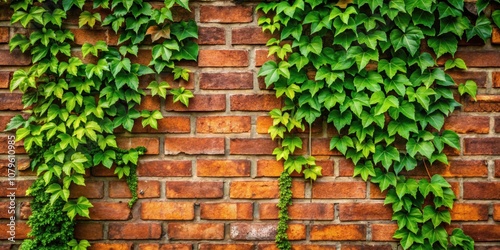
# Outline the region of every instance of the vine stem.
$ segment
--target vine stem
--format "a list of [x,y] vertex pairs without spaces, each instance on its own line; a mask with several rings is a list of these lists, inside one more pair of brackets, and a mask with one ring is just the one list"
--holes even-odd
[[423,160],[424,166],[426,171],[429,178],[430,180],[432,178],[428,168],[426,164],[425,160]]

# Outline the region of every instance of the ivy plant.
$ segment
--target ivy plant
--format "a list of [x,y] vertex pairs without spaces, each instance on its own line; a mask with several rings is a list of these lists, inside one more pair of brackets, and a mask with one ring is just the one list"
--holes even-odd
[[[31,169],[37,173],[38,178],[28,192],[36,197],[30,206],[33,211],[28,223],[32,229],[31,238],[23,242],[22,249],[86,249],[90,244],[85,240],[77,241],[73,239],[74,221],[75,216],[89,217],[89,209],[93,205],[84,195],[71,200],[70,187],[74,185],[85,186],[85,175],[90,168],[101,165],[107,168],[115,167],[115,173],[120,178],[125,178],[133,196],[129,203],[130,207],[137,199],[137,178],[136,169],[140,155],[145,154],[145,148],[122,149],[118,147],[115,134],[119,128],[131,132],[136,120],[142,119],[142,126],[157,128],[157,120],[164,118],[159,110],[137,110],[145,94],[159,95],[164,98],[171,93],[175,100],[187,105],[193,93],[183,88],[172,89],[166,81],[152,81],[145,90],[139,87],[141,77],[152,74],[158,76],[166,72],[174,75],[174,80],[189,80],[189,70],[175,65],[179,60],[196,60],[199,48],[192,38],[197,38],[197,26],[193,20],[174,22],[172,11],[175,5],[189,10],[188,0],[166,0],[161,8],[154,9],[150,3],[140,0],[93,1],[91,10],[83,10],[86,1],[76,0],[53,1],[35,0],[13,0],[10,6],[14,10],[11,22],[26,28],[26,32],[15,35],[9,42],[11,52],[16,49],[32,55],[32,67],[15,70],[10,86],[11,91],[17,90],[23,93],[24,115],[17,115],[9,123],[6,130],[16,130],[16,141],[24,140],[24,146],[31,159]],[[74,35],[63,24],[70,9],[80,9],[79,26],[91,28],[97,25],[110,28],[119,35],[118,46],[112,46],[101,40],[93,44],[85,43],[81,46],[74,45]],[[153,59],[149,65],[133,64],[133,58],[138,56],[140,47],[148,36],[153,41],[152,54]],[[98,10],[109,9],[110,13],[103,20]],[[80,49],[82,57],[74,56],[72,49]],[[45,231],[47,223],[51,225],[50,230]]]
[[[264,13],[257,21],[263,30],[277,34],[267,42],[269,53],[278,59],[263,63],[258,75],[264,78],[267,87],[273,87],[277,97],[285,98],[283,107],[269,112],[274,124],[268,129],[272,139],[281,142],[273,153],[277,160],[284,160],[284,170],[279,179],[280,194],[278,231],[276,241],[279,249],[292,249],[286,234],[288,215],[288,206],[292,203],[290,190],[291,172],[302,173],[306,179],[315,180],[322,173],[310,153],[304,156],[294,154],[295,150],[302,147],[302,140],[293,132],[302,129],[323,117],[339,132],[331,138],[330,149],[338,151],[355,164],[354,175],[376,184],[387,193],[384,204],[392,206],[394,220],[399,227],[394,235],[403,249],[473,249],[474,240],[457,227],[449,236],[444,226],[451,223],[450,211],[456,198],[450,184],[438,174],[422,179],[409,177],[415,168],[426,168],[436,162],[447,164],[446,148],[460,149],[459,136],[453,131],[443,129],[445,118],[459,106],[453,88],[457,85],[447,71],[467,69],[464,60],[455,57],[459,41],[477,36],[485,40],[489,38],[492,30],[490,20],[482,14],[489,1],[477,1],[478,13],[468,13],[462,0],[430,1],[397,0],[393,1],[372,0],[336,1],[312,0],[284,0],[260,3],[256,8]],[[458,85],[458,92],[475,98],[477,87],[472,80]],[[437,64],[437,58],[449,57],[443,67]]]

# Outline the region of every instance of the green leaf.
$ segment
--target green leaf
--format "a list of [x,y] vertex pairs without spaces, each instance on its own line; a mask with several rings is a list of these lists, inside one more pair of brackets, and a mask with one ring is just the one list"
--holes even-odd
[[366,88],[367,89],[373,92],[379,92],[381,89],[380,84],[382,84],[383,80],[382,76],[378,73],[374,71],[369,71],[366,77],[360,76],[356,76],[354,79],[354,84],[356,88],[357,91],[360,92]]
[[417,162],[415,158],[407,154],[406,154],[401,157],[400,156],[400,161],[395,163],[394,166],[394,170],[396,174],[398,174],[404,169],[408,170],[406,171],[410,171],[412,170],[417,166]]
[[470,250],[474,249],[474,240],[469,236],[465,234],[464,233],[462,230],[463,229],[455,228],[450,236],[450,243],[454,246],[463,246],[464,249]]
[[339,131],[347,125],[350,125],[352,120],[352,113],[348,110],[341,112],[337,110],[333,109],[329,114],[328,117],[327,122],[333,122],[335,128]]
[[392,79],[397,73],[399,71],[403,73],[406,73],[406,62],[399,58],[395,57],[389,61],[385,59],[379,61],[378,66],[378,72],[380,72],[385,71],[388,77]]
[[[377,31],[370,32],[365,35],[364,33],[360,33],[358,37],[358,41],[360,44],[364,44],[369,48],[373,50],[377,48],[378,41],[387,41],[387,37],[386,33],[380,30],[375,30]],[[338,38],[336,37],[334,41]],[[344,48],[347,49],[349,48]]]
[[86,197],[81,196],[75,201],[70,201],[65,204],[63,208],[63,211],[67,212],[67,213],[71,220],[73,220],[76,215],[89,218],[89,208],[93,207],[93,206]]
[[445,70],[448,70],[453,68],[457,68],[465,70],[467,70],[466,64],[465,64],[464,60],[460,58],[455,58],[457,59],[451,59],[446,61],[445,66]]
[[188,38],[198,38],[198,27],[195,21],[194,20],[190,20],[188,21],[182,21],[178,23],[173,23],[171,26],[171,34],[177,37],[178,40],[180,41],[184,40]]
[[460,141],[459,137],[456,132],[449,130],[444,130],[441,136],[442,141],[446,144],[456,149],[460,149]]
[[299,148],[302,149],[302,140],[300,137],[294,136],[290,136],[292,137],[287,137],[282,141],[282,145],[283,147],[287,147],[290,151],[292,154],[295,150],[295,148]]
[[336,149],[340,151],[341,153],[345,155],[348,147],[349,147],[353,148],[354,146],[353,140],[348,136],[344,136],[340,137],[341,136],[336,136],[332,138],[330,142],[330,150]]
[[477,86],[475,82],[471,80],[468,80],[464,83],[459,84],[458,89],[460,95],[464,95],[466,93],[470,95],[474,100],[478,100],[476,98],[477,90]]
[[319,166],[313,165],[309,167],[304,169],[303,174],[304,172],[304,177],[306,180],[309,179],[313,180],[314,182],[317,178],[317,176],[322,176],[322,172],[321,174],[322,168]]
[[441,226],[438,227],[434,226],[434,227],[429,223],[425,223],[422,228],[422,234],[425,238],[429,239],[429,241],[431,245],[435,243],[435,242],[439,242],[442,247],[445,248],[448,246],[448,239],[447,241],[448,236],[447,231]]
[[476,21],[476,22],[475,26],[474,26],[466,32],[467,40],[469,40],[473,37],[477,35],[485,41],[491,37],[492,31],[491,23],[489,19],[485,16],[479,16]]
[[440,35],[436,37],[430,38],[428,41],[428,45],[433,49],[436,54],[437,58],[438,58],[447,53],[450,53],[453,57],[457,50],[457,46],[458,42],[455,36],[454,36],[450,34],[443,34],[445,35]]
[[423,212],[423,221],[424,223],[429,220],[431,220],[434,227],[432,228],[436,228],[442,224],[440,223],[446,222],[444,223],[450,224],[451,222],[451,218],[450,211],[446,210],[439,210],[434,207],[435,206],[428,205],[424,207]]
[[418,27],[414,26],[409,26],[405,33],[397,29],[393,30],[390,35],[390,40],[396,51],[404,47],[409,51],[412,56],[419,50],[420,46],[420,40],[424,38],[422,31]]
[[394,188],[397,184],[397,180],[395,174],[390,172],[386,173],[383,173],[382,170],[378,169],[376,169],[375,172],[376,172],[376,176],[370,180],[372,181],[370,182],[377,183],[378,183],[380,188],[382,192],[384,191],[391,186],[394,186]]
[[373,157],[374,163],[376,163],[381,162],[385,169],[388,171],[391,166],[392,166],[394,160],[395,161],[399,162],[400,159],[398,150],[394,147],[392,146],[388,146],[384,148],[382,145],[377,145]]
[[15,36],[11,38],[9,42],[9,48],[11,53],[16,47],[19,47],[21,51],[22,52],[24,53],[31,45],[30,40],[25,36],[21,34],[16,34]]
[[189,106],[189,99],[193,98],[194,97],[193,93],[189,90],[188,90],[183,87],[179,87],[181,88],[174,89],[170,92],[173,94],[174,98],[173,97],[173,102],[175,102],[179,101],[185,105],[186,107]]
[[358,6],[360,7],[366,4],[369,6],[373,14],[374,12],[375,14],[375,10],[383,5],[383,0],[358,0]]
[[301,70],[303,68],[309,63],[309,59],[305,56],[303,56],[298,53],[293,53],[289,56],[288,61],[291,67],[292,66],[296,66],[297,68],[297,70]]
[[367,181],[368,177],[371,176],[373,177],[376,176],[375,170],[372,162],[371,161],[367,161],[363,164],[356,164],[354,169],[354,173],[353,175],[354,177],[360,175],[363,180],[366,181]]
[[167,82],[163,81],[159,83],[155,81],[153,81],[148,85],[147,89],[150,89],[151,91],[151,95],[153,96],[158,95],[162,97],[163,98],[165,98],[167,94],[167,90],[171,87],[170,86]]
[[101,17],[100,13],[96,13],[92,14],[92,13],[88,11],[84,11],[80,14],[79,19],[79,23],[78,23],[80,28],[85,25],[89,25],[92,29],[95,24],[96,22],[97,21],[101,22]]
[[392,219],[397,221],[399,229],[406,228],[410,231],[415,234],[419,232],[419,228],[418,224],[422,222],[422,212],[417,208],[412,206],[411,211],[407,212],[405,211],[401,211],[394,213]]
[[356,63],[358,67],[358,72],[359,72],[365,68],[371,60],[376,61],[380,60],[379,59],[379,55],[378,50],[369,49],[365,50],[363,50],[360,46],[350,47],[347,53],[347,58],[354,58]]
[[419,188],[419,183],[417,183],[417,181],[413,179],[406,179],[408,180],[398,181],[398,182],[396,186],[396,193],[397,195],[401,200],[404,195],[408,194],[416,198],[417,193]]

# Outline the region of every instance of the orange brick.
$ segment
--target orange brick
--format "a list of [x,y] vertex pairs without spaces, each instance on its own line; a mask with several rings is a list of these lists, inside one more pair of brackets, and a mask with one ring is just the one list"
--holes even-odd
[[143,202],[140,207],[141,219],[146,220],[190,220],[194,219],[194,202]]
[[10,201],[0,202],[0,219],[8,219],[14,214],[9,214],[9,211],[15,211],[11,209],[15,208],[17,206],[15,200]]
[[240,5],[234,6],[212,6],[202,5],[200,9],[200,22],[205,23],[247,23],[252,22],[253,18],[253,8],[250,6],[244,6]]
[[493,207],[494,208],[493,213],[493,219],[496,221],[500,221],[500,204],[494,204]]
[[109,223],[108,234],[109,239],[157,239],[161,238],[162,233],[161,224],[159,223]]
[[485,134],[489,133],[489,127],[490,127],[489,123],[490,118],[486,116],[471,116],[461,115],[459,116],[451,116],[446,118],[445,123],[443,128],[448,130],[452,130],[458,133],[463,133],[461,134],[470,133]]
[[270,139],[271,138],[254,139],[232,138],[230,141],[230,154],[233,155],[272,155],[273,150],[278,146],[277,142]]
[[230,198],[235,199],[261,199],[274,198],[278,198],[278,185],[277,181],[232,181],[230,184]]
[[106,177],[118,176],[114,173],[114,172],[116,168],[114,165],[110,168],[109,169],[100,164],[100,165],[93,167],[90,170],[93,176]]
[[233,28],[232,31],[232,44],[235,45],[249,44],[254,45],[262,45],[266,44],[269,39],[273,37],[279,37],[276,35],[273,36],[267,29],[264,33],[261,27],[242,27],[240,28]]
[[383,203],[341,203],[339,206],[339,217],[341,221],[353,221],[386,220],[390,220],[392,217],[392,210],[391,206],[384,206]]
[[257,119],[256,126],[257,124],[257,129],[256,129],[258,134],[268,134],[269,127],[270,128],[273,124],[273,120],[271,117],[267,116],[258,116]]
[[500,190],[500,182],[463,182],[463,193],[464,199],[475,200],[500,199],[500,192],[497,191]]
[[500,88],[500,72],[493,72],[492,75],[492,80],[493,84],[492,84],[494,88]]
[[201,211],[200,216],[201,219],[215,220],[253,220],[253,203],[229,203],[225,202],[223,203],[202,203],[200,206]]
[[168,160],[140,160],[138,165],[137,172],[139,176],[150,177],[161,177],[184,176],[192,176],[192,162],[187,160],[170,161]]
[[493,137],[489,138],[465,138],[464,141],[464,154],[467,155],[500,155],[500,138],[496,137],[497,138]]
[[500,96],[496,95],[476,95],[477,101],[467,100],[463,103],[463,111],[468,112],[500,112],[500,100],[496,99]]
[[[5,89],[9,88],[10,82],[10,72],[0,72],[0,88],[5,88]],[[6,128],[2,127],[1,127],[2,131]]]
[[373,183],[370,183],[370,198],[373,199],[385,199],[385,198],[387,195],[388,189],[387,189],[383,192],[382,193],[378,185]]
[[281,99],[275,98],[277,97],[273,94],[246,95],[244,94],[238,94],[234,95],[231,95],[230,98],[231,111],[269,111],[273,109],[281,107]]
[[[131,213],[131,209],[129,208],[127,203],[117,202],[104,202],[92,202],[93,207],[89,209],[90,213],[90,218],[93,220],[126,220],[130,219],[132,215]],[[83,219],[88,219],[86,218],[80,218]]]
[[330,150],[330,138],[318,138],[312,140],[312,155],[315,156],[340,156],[341,154],[339,151],[335,150]]
[[75,226],[75,230],[74,234],[76,239],[95,240],[99,240],[104,239],[103,228],[104,230],[104,225],[99,223],[88,223],[78,222]]
[[488,169],[487,162],[483,160],[449,160],[449,165],[447,165],[437,162],[427,168],[427,170],[425,168],[417,168],[408,173],[405,171],[401,172],[405,175],[408,175],[418,177],[427,177],[428,175],[427,171],[428,170],[431,175],[438,174],[442,175],[444,177],[488,177]]
[[496,27],[494,27],[493,30],[492,34],[491,41],[493,44],[500,44],[500,29]]
[[[276,61],[278,60],[275,54],[269,56],[269,50],[265,49],[256,49],[255,52],[255,66],[258,67],[262,66],[265,62],[270,61]],[[261,89],[266,89],[265,85],[259,85]],[[259,78],[263,80],[263,77]]]
[[132,248],[132,243],[94,243],[87,249],[92,250],[131,250]]
[[224,239],[224,224],[220,223],[192,223],[188,224],[184,223],[168,223],[168,230],[167,234],[169,239],[176,240],[220,240]]
[[166,194],[167,198],[222,198],[223,194],[223,182],[218,181],[211,182],[205,181],[201,182],[189,181],[166,181]]
[[224,45],[226,41],[225,36],[225,29],[220,27],[199,27],[198,34],[198,38],[197,43],[200,45]]
[[0,27],[0,43],[8,43],[9,41],[9,27]]
[[197,176],[210,177],[229,177],[250,176],[251,161],[247,160],[209,160],[199,159],[197,162]]
[[399,241],[392,237],[397,229],[398,229],[398,225],[394,223],[390,223],[392,224],[373,224],[371,225],[372,239],[374,241]]
[[203,117],[198,117],[196,123],[196,132],[199,133],[245,133],[250,132],[251,126],[251,116],[205,116]]
[[139,250],[191,250],[193,249],[191,244],[157,244],[149,243],[145,243],[143,244],[139,244]]
[[358,224],[344,224],[340,225],[311,225],[310,238],[312,241],[323,240],[332,240],[336,241],[341,240],[366,240],[366,226]]
[[338,182],[340,181],[332,182],[322,182],[318,181],[313,183],[312,194],[312,198],[346,198],[350,199],[365,198],[366,196],[366,183],[358,181],[344,182]]
[[223,94],[213,94],[211,95],[196,95],[190,99],[189,106],[187,107],[183,104],[179,102],[173,103],[172,96],[167,96],[166,101],[165,100],[166,105],[165,110],[168,111],[179,111],[183,112],[202,111],[226,111],[226,96]]
[[253,89],[253,74],[250,72],[231,72],[227,73],[201,73],[199,81],[201,89],[214,90],[228,90],[249,89]]
[[165,154],[170,155],[174,155],[182,153],[191,155],[202,154],[224,154],[225,148],[225,141],[223,137],[215,138],[202,138],[196,137],[184,138],[166,137],[165,140]]
[[467,203],[454,203],[453,208],[451,211],[451,217],[452,221],[475,221],[488,220],[489,215],[488,214],[489,209],[487,204]]
[[249,66],[249,58],[248,51],[244,50],[214,50],[206,49],[199,51],[198,62],[198,67],[245,67]]
[[[161,194],[160,193],[160,185],[159,181],[139,181],[138,183],[137,192],[138,198],[159,198]],[[108,190],[110,198],[131,198],[131,193],[129,187],[125,181],[113,181],[109,183],[109,190]]]
[[[9,149],[7,145],[13,138],[11,136],[15,134],[11,134],[9,135],[0,135],[0,141],[5,143],[5,145],[4,147],[0,147],[0,154],[7,154],[9,153]],[[16,158],[18,154],[25,154],[26,152],[24,146],[24,142],[22,141],[18,141],[14,143],[15,149]]]
[[104,196],[104,183],[101,181],[88,181],[88,179],[85,183],[85,186],[75,185],[77,184],[72,184],[70,187],[70,198],[77,198],[81,196],[84,196],[88,198],[103,198]]
[[[293,203],[288,209],[290,218],[293,220],[334,220],[334,204],[318,203]],[[260,219],[278,219],[278,209],[275,203],[261,203],[259,207],[259,215]]]
[[1,235],[0,233],[0,240],[6,240],[10,237],[12,237],[9,232],[10,231],[14,231],[15,233],[15,240],[20,240],[28,238],[27,235],[31,230],[29,226],[28,226],[26,222],[15,221],[15,227],[11,228],[12,227],[8,225],[11,221],[7,221],[4,223],[3,221],[0,225],[0,229],[2,233]]
[[500,225],[496,224],[466,224],[468,225],[463,225],[463,230],[465,234],[471,237],[476,241],[474,242],[498,242],[498,239],[500,239]]
[[146,155],[158,155],[159,153],[159,138],[139,137],[119,137],[116,139],[118,147],[125,149],[129,149],[139,147],[137,146],[142,146],[146,148],[147,150],[145,154]]
[[173,133],[177,134],[188,133],[191,131],[190,118],[188,117],[177,116],[173,117],[166,117],[162,119],[157,120],[157,126],[158,124],[157,130],[149,126],[143,127],[140,119],[136,120],[133,127],[132,132],[135,133]]

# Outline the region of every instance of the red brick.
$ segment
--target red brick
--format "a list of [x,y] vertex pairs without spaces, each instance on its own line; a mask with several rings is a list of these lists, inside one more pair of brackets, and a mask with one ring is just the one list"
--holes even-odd
[[190,117],[165,117],[165,118],[157,120],[157,129],[155,129],[150,126],[142,127],[142,119],[135,120],[134,126],[132,130],[133,133],[177,133],[188,133],[191,131],[190,122]]
[[31,57],[28,53],[24,53],[24,54],[18,49],[15,50],[9,53],[9,50],[0,50],[0,66],[27,66],[31,64]]
[[180,111],[184,112],[189,111],[189,112],[194,111],[226,111],[226,98],[224,94],[214,94],[212,95],[195,95],[195,97],[191,99],[190,98],[189,107],[186,107],[182,104],[180,102],[172,103],[172,96],[167,96],[166,101],[166,111]]
[[[269,50],[265,49],[256,49],[255,52],[255,66],[258,67],[262,66],[265,62],[270,61],[276,61],[278,60],[275,54],[271,55],[269,55]],[[260,85],[261,90],[262,89],[266,89],[265,85]],[[262,76],[260,79],[264,79]]]
[[500,204],[494,204],[493,207],[493,219],[496,221],[500,221]]
[[[29,238],[27,236],[27,235],[31,230],[27,223],[25,222],[16,221],[15,230],[15,240],[20,240]],[[6,222],[2,222],[0,225],[0,230],[3,234],[0,234],[0,240],[7,240],[7,239],[12,236],[7,232],[10,231],[10,227],[11,226],[7,225],[10,221]]]
[[[5,130],[7,125],[14,116],[15,115],[0,115],[0,131],[4,131]],[[10,134],[15,135],[15,131],[11,131]],[[0,76],[1,78],[1,74]]]
[[84,223],[80,222],[75,225],[75,230],[74,234],[76,239],[95,240],[100,240],[104,239],[103,228],[104,230],[104,225],[100,223]]
[[292,184],[292,198],[305,198],[305,182],[303,181],[293,181]]
[[398,241],[392,237],[394,234],[398,228],[398,225],[394,223],[390,223],[392,224],[372,224],[371,226],[372,240],[375,241]]
[[13,10],[6,4],[1,3],[0,6],[1,9],[2,7],[2,11],[0,11],[0,21],[6,21],[10,20],[12,15],[13,15]]
[[198,67],[244,67],[249,66],[249,58],[248,51],[244,50],[214,50],[206,49],[199,51],[198,62]]
[[297,224],[291,223],[288,228],[287,231],[288,239],[293,241],[296,240],[305,240],[306,238],[306,226],[303,224]]
[[[24,105],[23,105],[21,100],[22,96],[22,94],[18,93],[0,93],[0,101],[1,99],[0,109],[5,111],[10,110],[14,111],[23,110]],[[0,56],[0,60],[1,62],[1,58]]]
[[341,240],[366,240],[366,226],[358,224],[344,224],[340,225],[312,225],[310,233],[310,240],[314,241],[321,240],[332,240],[336,241]]
[[273,109],[281,107],[281,99],[276,98],[274,94],[248,95],[242,95],[238,94],[230,96],[230,103],[232,111],[269,111]]
[[250,176],[251,161],[247,160],[209,160],[199,159],[197,162],[197,176],[210,177],[231,177]]
[[130,149],[135,148],[139,146],[144,146],[147,150],[144,155],[158,155],[159,153],[159,138],[137,137],[119,137],[116,139],[118,147],[125,149]]
[[226,43],[225,34],[225,30],[224,28],[216,27],[199,27],[198,34],[198,39],[197,43],[200,45],[223,45]]
[[481,224],[483,225],[475,224],[466,224],[468,225],[463,225],[463,230],[465,234],[471,237],[477,242],[498,242],[498,239],[500,239],[500,225],[496,224]]
[[144,244],[139,244],[139,250],[192,250],[192,245],[190,244],[160,244],[146,243]]
[[161,100],[159,96],[153,96],[147,95],[143,97],[142,96],[140,105],[136,106],[135,108],[140,111],[145,110],[160,110],[161,102]]
[[6,181],[1,181],[0,184],[0,197],[6,197],[14,192],[17,199],[18,198],[23,197],[27,197],[26,194],[27,189],[32,185],[33,181],[31,180],[18,180],[20,181],[15,180],[15,185],[11,185],[10,181],[8,181],[4,179]]
[[410,172],[405,171],[401,172],[405,175],[408,175],[417,177],[427,177],[428,175],[427,171],[432,175],[439,174],[445,177],[488,177],[488,166],[486,161],[482,160],[450,160],[448,165],[442,164],[444,163],[437,162],[426,168],[420,167],[416,168]]
[[458,133],[463,134],[470,133],[485,134],[489,133],[490,121],[489,117],[485,116],[467,116],[463,115],[457,116],[454,115],[446,118],[445,123],[443,129],[452,130]]
[[253,18],[253,8],[250,6],[244,6],[240,5],[236,6],[212,6],[202,5],[200,9],[200,22],[203,23],[247,23],[252,22]]
[[223,203],[201,203],[200,208],[200,218],[210,220],[253,220],[253,203],[231,203],[225,202]]
[[234,138],[230,140],[230,154],[235,155],[272,155],[273,150],[278,146],[277,142],[273,141],[269,138],[265,139],[246,139]]
[[70,29],[70,32],[74,34],[75,38],[74,43],[78,45],[82,45],[85,43],[95,44],[97,42],[101,40],[106,42],[107,36],[107,30],[86,29]]
[[160,239],[162,234],[161,223],[110,223],[108,229],[108,235],[109,239],[129,239],[133,240],[142,239]]
[[379,184],[370,183],[370,199],[385,199],[387,195],[388,190],[385,190],[383,193],[380,189],[378,185]]
[[183,223],[168,223],[168,230],[167,234],[169,239],[176,240],[220,240],[224,239],[224,224],[220,223],[189,223],[191,224]]
[[0,43],[8,43],[9,41],[9,27],[0,27]]
[[[288,209],[291,220],[334,220],[334,204],[318,203],[293,203]],[[266,219],[278,219],[278,209],[275,203],[261,203],[259,207],[259,216],[261,220]]]
[[223,182],[210,182],[206,181],[202,182],[186,181],[166,181],[166,197],[169,198],[222,198],[223,194]]
[[249,89],[253,89],[253,74],[250,72],[231,72],[227,73],[201,73],[199,81],[201,89],[214,90],[228,90]]
[[203,117],[198,117],[196,123],[196,132],[201,134],[208,133],[245,133],[250,132],[251,128],[251,116],[205,116]]
[[[500,67],[500,62],[496,59],[500,57],[500,51],[493,50],[489,51],[483,50],[479,51],[476,50],[472,51],[457,51],[455,54],[455,58],[462,58],[465,62],[468,67],[473,68],[477,67],[481,68],[486,67]],[[438,64],[443,65],[452,56],[444,56],[438,59]]]
[[[4,142],[4,146],[0,146],[0,154],[8,154],[9,152],[8,143],[11,142],[12,144],[12,139],[14,139],[10,136],[16,135],[14,133],[10,132],[9,131],[9,135],[5,134],[6,135],[0,135],[0,142]],[[21,141],[14,142],[14,144],[16,157],[21,154],[25,154],[26,152],[24,146],[24,142],[22,141]]]
[[160,202],[152,201],[150,202],[145,202],[141,203],[140,211],[141,219],[146,220],[194,220],[194,202]]
[[453,208],[451,211],[451,217],[453,221],[475,221],[488,220],[489,214],[488,216],[488,211],[489,209],[487,204],[467,203],[454,203]]
[[93,207],[89,209],[90,213],[90,218],[93,220],[127,220],[132,217],[131,210],[128,206],[128,204],[124,202],[106,202],[101,201],[101,202],[92,202]]
[[[10,213],[9,215],[9,210],[13,211],[12,209],[16,207],[17,205],[15,201],[15,200],[10,201],[8,200],[4,202],[0,202],[0,219],[9,219],[15,213]],[[10,209],[9,206],[12,206]],[[9,203],[13,202],[12,203],[12,204]]]
[[496,133],[500,133],[500,117],[496,117],[494,121],[494,129]]
[[344,158],[339,160],[339,176],[344,177],[352,177],[354,173],[354,165],[352,161]]
[[165,140],[165,154],[170,155],[174,155],[183,153],[188,155],[205,154],[211,155],[216,154],[224,154],[225,150],[225,142],[224,138],[200,138],[198,137],[182,138],[167,137]]
[[495,177],[499,178],[500,176],[500,160],[496,160],[495,163]]
[[366,198],[366,183],[360,181],[342,182],[338,181],[334,182],[322,182],[318,181],[313,183],[312,194],[312,198],[345,198],[349,199]]
[[500,95],[476,95],[477,101],[469,100],[465,101],[463,110],[466,112],[500,112]]
[[475,200],[487,200],[496,199],[496,200],[500,199],[500,192],[497,191],[500,190],[500,182],[463,182],[463,193],[464,199]]
[[140,160],[137,170],[138,175],[144,177],[160,177],[183,176],[192,176],[192,162],[188,160],[179,160],[175,161],[165,160]]
[[[138,198],[159,198],[161,194],[160,187],[160,181],[139,181],[138,183],[137,192]],[[131,198],[131,193],[129,187],[125,181],[113,181],[109,183],[109,190],[108,190],[110,198]]]
[[88,179],[85,183],[85,186],[75,185],[77,184],[72,184],[70,187],[70,198],[77,198],[81,196],[84,196],[90,199],[91,198],[99,198],[99,199],[104,197],[104,183],[101,181],[88,181]]
[[447,71],[446,73],[450,75],[456,83],[457,84],[465,83],[468,80],[472,80],[476,83],[478,87],[482,88],[486,86],[487,76],[488,78],[488,74],[487,72],[475,71],[465,70],[467,71],[459,70],[461,71],[455,70],[451,70],[453,71]]
[[[5,89],[9,88],[10,82],[10,72],[0,72],[0,88],[5,88]],[[2,129],[3,131],[3,128]]]
[[386,206],[382,203],[341,203],[339,206],[339,219],[342,221],[360,221],[383,220],[390,220],[392,217],[392,210],[391,206]]
[[233,28],[232,31],[232,44],[235,45],[249,44],[252,45],[258,45],[262,44],[262,45],[266,44],[269,39],[273,37],[278,37],[275,35],[273,36],[268,30],[264,32],[262,32],[262,28],[260,27],[242,27],[240,28]]
[[87,249],[92,250],[131,250],[132,248],[132,243],[92,243],[90,247]]
[[489,138],[464,138],[464,154],[467,155],[500,155],[500,138],[498,137],[491,137]]
[[131,61],[133,63],[137,63],[143,65],[148,65],[152,60],[152,54],[151,50],[141,49],[138,50],[137,56],[131,55],[127,55],[127,56]]
[[279,193],[277,181],[232,181],[230,184],[230,199],[263,199],[278,198],[278,193]]
[[99,166],[92,167],[91,170],[90,170],[93,176],[106,177],[118,176],[114,173],[114,172],[116,168],[114,165],[110,168],[109,169],[105,167],[102,165],[97,165]]
[[500,88],[500,72],[493,72],[492,75],[492,84],[493,82],[492,86],[495,88]]
[[329,138],[318,138],[312,140],[312,155],[317,156],[340,156],[341,154],[339,151],[335,150],[330,150],[330,143],[331,139]]
[[205,243],[201,243],[198,249],[201,250],[253,250],[254,248],[254,244],[250,243],[230,244],[217,244]]

